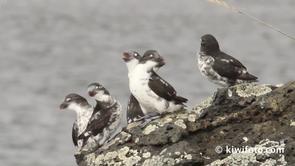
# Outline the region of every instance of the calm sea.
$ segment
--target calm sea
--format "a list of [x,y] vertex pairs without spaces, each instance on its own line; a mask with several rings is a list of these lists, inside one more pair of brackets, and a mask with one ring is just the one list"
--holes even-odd
[[[207,2],[206,0],[123,0],[29,0],[0,0],[0,7],[0,102],[1,115],[0,120],[0,163],[4,166],[71,166],[75,165],[73,154],[74,150],[71,139],[71,129],[75,116],[73,112],[58,112],[58,106],[66,94],[73,92],[86,96],[86,86],[93,81],[97,81],[104,85],[126,107],[129,93],[126,67],[121,58],[122,51],[136,50],[142,53],[148,49],[157,49],[165,59],[167,64],[158,73],[173,85],[180,95],[188,98],[190,107],[196,104],[213,93],[216,87],[201,76],[196,65],[196,58],[200,43],[200,38],[203,34],[210,33],[217,37],[223,50],[241,60],[248,68],[250,72],[258,76],[261,83],[269,83],[274,84],[283,83],[295,79],[295,42],[243,16]],[[231,1],[235,4],[252,14],[274,25],[291,34],[295,35],[295,0],[289,0],[280,1],[274,0]]]

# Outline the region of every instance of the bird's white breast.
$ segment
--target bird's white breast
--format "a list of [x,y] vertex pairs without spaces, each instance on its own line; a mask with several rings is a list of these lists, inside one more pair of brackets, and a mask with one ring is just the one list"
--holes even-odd
[[150,114],[155,114],[153,113],[161,114],[165,112],[173,112],[183,107],[182,105],[177,105],[173,103],[175,102],[169,102],[164,99],[160,97],[150,89],[149,85],[148,85],[151,73],[149,73],[142,67],[138,65],[133,71],[132,73],[129,73],[129,85],[131,93],[133,94],[138,101],[141,107],[143,112],[145,115]]
[[93,112],[93,108],[92,107],[88,108],[84,108],[78,105],[73,103],[69,107],[74,110],[76,111],[77,115],[77,119],[76,123],[77,121],[78,131],[78,135],[80,135],[87,127],[89,120],[91,117]]
[[132,73],[129,73],[129,85],[131,93],[132,93],[139,102],[140,106],[141,106],[144,113],[145,114],[147,114],[147,111],[151,110],[153,108],[149,108],[150,106],[148,105],[152,105],[152,100],[157,97],[148,86],[148,82],[150,77],[150,73],[146,72],[139,64],[133,71]]
[[220,76],[220,75],[213,70],[214,58],[210,57],[211,56],[200,55],[198,58],[198,66],[200,71],[202,75],[208,78],[208,80],[216,84],[223,86],[227,86],[226,80],[227,79]]
[[202,74],[207,77],[207,76],[212,68],[214,61],[214,59],[212,57],[208,56],[199,56],[198,61],[198,66],[201,72],[201,74]]

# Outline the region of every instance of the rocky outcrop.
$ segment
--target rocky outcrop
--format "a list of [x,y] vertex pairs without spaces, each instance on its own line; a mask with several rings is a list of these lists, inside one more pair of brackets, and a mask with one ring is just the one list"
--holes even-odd
[[[129,124],[125,131],[120,133],[112,142],[110,148],[101,152],[92,153],[76,160],[80,166],[109,165],[143,165],[147,166],[176,165],[241,165],[287,165],[291,163],[295,164],[295,82],[291,82],[279,87],[267,85],[251,84],[244,84],[238,85],[228,88],[218,89],[214,96],[209,98],[197,106],[192,110],[183,110],[176,113],[166,115],[148,124],[145,128],[141,128],[138,123]],[[238,149],[246,153],[233,153]],[[258,149],[263,151],[254,151]]]

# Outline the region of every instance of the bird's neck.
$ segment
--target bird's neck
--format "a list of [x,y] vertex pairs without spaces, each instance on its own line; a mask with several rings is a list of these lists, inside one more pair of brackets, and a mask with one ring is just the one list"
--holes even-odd
[[74,111],[75,113],[76,111],[77,116],[78,116],[82,115],[87,114],[87,113],[92,111],[92,106],[88,104],[86,105],[84,105],[73,103],[69,105],[69,109]]
[[153,61],[146,61],[145,63],[141,63],[136,66],[136,70],[142,71],[145,72],[150,72],[154,69],[158,69],[159,67],[156,66],[159,64]]
[[110,96],[109,95],[109,99],[108,100],[104,100],[102,101],[96,100],[96,103],[95,110],[104,110],[110,107],[115,104],[116,100],[115,102],[115,99]]
[[81,117],[85,117],[86,116],[87,117],[91,115],[93,110],[94,109],[90,106],[84,106],[86,107],[82,107],[75,109],[75,111],[77,115],[77,119]]
[[128,72],[132,72],[138,64],[139,62],[135,60],[133,60],[129,62],[128,61],[127,66]]
[[129,81],[132,80],[137,80],[148,79],[150,76],[151,72],[153,69],[154,68],[150,66],[145,64],[138,64],[134,70],[128,74],[129,80]]
[[114,100],[112,96],[108,94],[99,94],[101,95],[96,95],[95,98],[96,101],[102,103],[110,103]]

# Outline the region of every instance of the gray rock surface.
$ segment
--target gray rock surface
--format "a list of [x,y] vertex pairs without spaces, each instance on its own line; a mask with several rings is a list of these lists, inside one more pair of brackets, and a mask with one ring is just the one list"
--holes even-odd
[[[209,98],[191,110],[183,110],[173,114],[169,114],[151,122],[143,129],[136,123],[130,124],[125,131],[120,134],[114,139],[110,148],[101,152],[96,152],[77,159],[77,163],[81,166],[112,165],[143,165],[147,166],[160,165],[208,165],[212,166],[219,165],[286,165],[289,163],[295,163],[295,129],[294,125],[295,117],[295,80],[280,87],[268,85],[252,84],[243,84],[227,88],[218,89],[213,98]],[[242,148],[250,148],[263,149],[267,148],[283,150],[272,153],[229,153],[225,150],[229,147]]]

